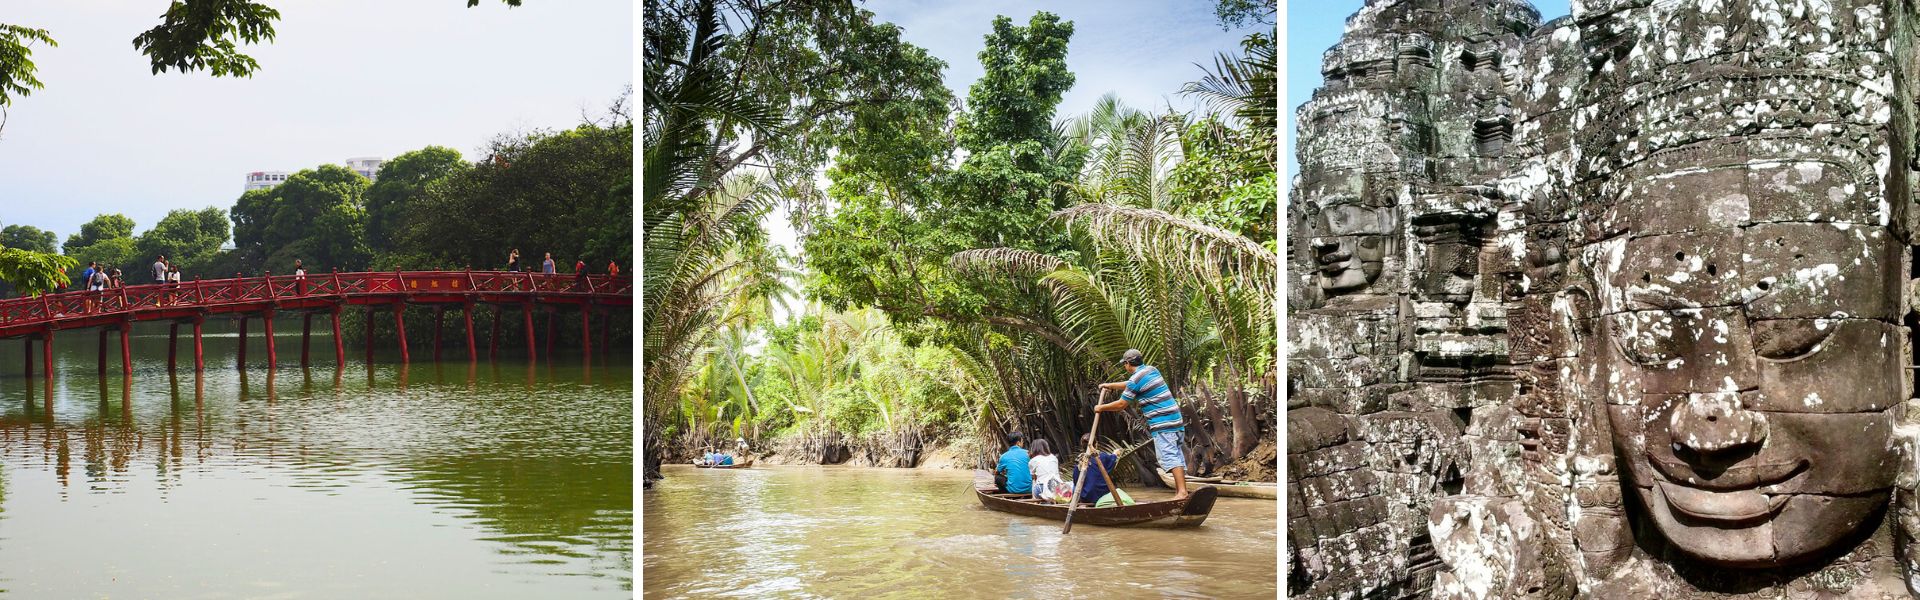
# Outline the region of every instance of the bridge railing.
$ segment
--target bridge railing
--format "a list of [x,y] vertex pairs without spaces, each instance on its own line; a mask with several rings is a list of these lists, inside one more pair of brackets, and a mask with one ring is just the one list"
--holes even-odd
[[138,284],[98,291],[66,291],[34,297],[0,300],[0,325],[42,321],[73,316],[266,301],[380,295],[446,295],[475,294],[605,295],[632,296],[632,278],[590,274],[582,281],[578,275],[479,271],[396,271],[310,274],[303,276],[277,275],[183,282],[175,284]]

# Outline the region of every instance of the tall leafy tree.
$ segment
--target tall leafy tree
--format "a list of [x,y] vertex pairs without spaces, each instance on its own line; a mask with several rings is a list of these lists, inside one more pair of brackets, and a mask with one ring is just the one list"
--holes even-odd
[[105,240],[117,238],[131,238],[136,225],[131,218],[116,213],[99,215],[83,225],[78,233],[69,236],[61,248],[64,253],[73,254],[81,248],[88,247]]
[[29,225],[15,224],[0,228],[0,246],[42,253],[55,253],[57,248],[57,236],[53,232],[44,230]]
[[609,122],[584,124],[569,130],[496,139],[489,147],[489,158],[471,167],[462,167],[424,188],[424,194],[406,204],[395,238],[395,248],[385,260],[391,267],[496,268],[505,263],[509,249],[518,248],[534,263],[547,251],[565,266],[581,258],[597,273],[611,260],[632,265],[632,124],[618,108]]
[[338,268],[343,271],[360,270],[367,266],[371,253],[363,240],[364,196],[370,181],[341,165],[324,165],[317,168],[299,171],[278,187],[247,191],[230,211],[236,249],[242,256],[242,263],[260,269],[287,272],[295,259],[302,259],[309,269]]
[[[152,228],[137,239],[136,248],[141,259],[164,254],[185,270],[198,270],[206,267],[229,238],[229,224],[226,212],[214,206],[199,210],[178,209],[171,211]],[[223,275],[214,272],[213,276]]]
[[1046,225],[1050,214],[1067,203],[1066,185],[1077,173],[1083,156],[1051,124],[1057,104],[1075,77],[1066,69],[1065,54],[1073,25],[1042,11],[1021,28],[1005,17],[998,17],[979,57],[987,73],[971,87],[966,113],[960,115],[953,139],[969,154],[956,170],[945,170],[940,159],[952,151],[937,144],[940,119],[896,120],[897,126],[924,128],[923,132],[845,148],[829,173],[834,183],[828,194],[838,206],[806,239],[806,254],[818,277],[812,290],[834,307],[861,305],[882,308],[898,323],[909,326],[930,318],[953,322],[981,320],[1044,334],[1056,334],[1023,315],[1034,299],[1014,294],[988,294],[955,278],[946,267],[947,256],[969,248],[1012,247],[1054,253],[1069,250],[1064,231]]
[[422,149],[401,154],[383,164],[378,178],[366,193],[367,220],[366,231],[369,245],[376,251],[392,251],[397,245],[397,231],[405,226],[404,221],[408,208],[425,197],[429,185],[470,168],[458,151],[440,146],[429,146]]

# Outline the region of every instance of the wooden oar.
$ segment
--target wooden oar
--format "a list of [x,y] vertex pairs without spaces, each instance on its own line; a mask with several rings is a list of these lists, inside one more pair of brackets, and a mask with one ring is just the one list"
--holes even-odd
[[[1089,452],[1092,456],[1090,462],[1097,468],[1106,484],[1116,504],[1122,506],[1127,504],[1115,486],[1103,464],[1098,458],[1098,453],[1093,451],[1095,443],[1090,441],[1089,448]],[[1096,421],[1098,416],[1096,413]]]
[[[1086,452],[1083,456],[1083,461],[1074,485],[1070,499],[1069,508],[1062,531],[1063,535],[1070,533],[1073,515],[1079,501],[1080,491],[1089,470],[1087,463],[1092,456],[1093,440],[1097,440],[1097,430],[1101,414],[1097,409],[1089,437],[1090,442]],[[1107,389],[1102,388],[1096,407],[1104,401]]]

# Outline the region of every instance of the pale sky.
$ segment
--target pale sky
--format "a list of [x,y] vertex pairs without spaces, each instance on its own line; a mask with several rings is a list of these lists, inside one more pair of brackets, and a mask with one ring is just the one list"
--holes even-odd
[[599,115],[634,81],[634,4],[629,0],[530,0],[516,9],[494,0],[467,9],[463,0],[267,0],[281,13],[275,42],[241,48],[261,64],[253,78],[214,78],[205,72],[153,74],[130,40],[158,24],[169,0],[5,0],[0,22],[49,30],[60,47],[34,46],[32,57],[45,88],[15,100],[0,136],[0,224],[25,224],[56,231],[61,241],[99,213],[126,213],[143,233],[171,209],[230,208],[243,190],[246,173],[267,170],[294,171],[362,156],[390,157],[432,144],[455,148],[472,160],[485,142],[500,133],[572,127],[587,113]]

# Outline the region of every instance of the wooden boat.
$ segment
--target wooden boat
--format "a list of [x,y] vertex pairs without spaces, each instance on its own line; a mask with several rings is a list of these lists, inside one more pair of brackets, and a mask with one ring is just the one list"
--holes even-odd
[[743,463],[738,463],[730,465],[709,465],[695,464],[694,466],[698,468],[727,469],[739,469],[750,468],[753,464],[753,459],[749,459]]
[[[1083,505],[1073,511],[1074,524],[1116,526],[1194,527],[1201,524],[1207,517],[1217,497],[1217,488],[1205,487],[1191,490],[1187,499],[1140,503],[1100,508]],[[977,477],[975,487],[976,495],[984,506],[993,510],[1060,521],[1064,521],[1070,508],[1066,505],[1031,499],[1029,494],[999,494],[988,474],[983,487]]]
[[[1217,489],[1220,496],[1278,500],[1278,488],[1276,483],[1234,481],[1215,478],[1187,477],[1187,483],[1191,491],[1204,488]],[[1156,471],[1165,486],[1171,488],[1176,484],[1171,475],[1164,471]]]

